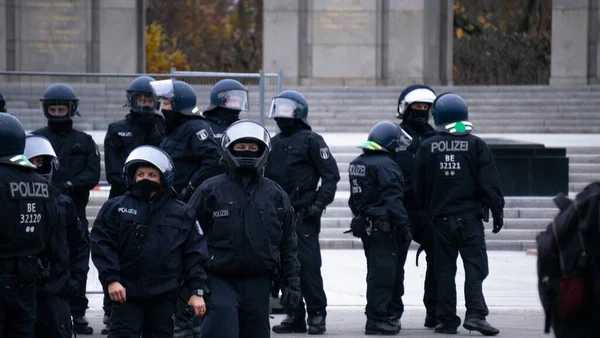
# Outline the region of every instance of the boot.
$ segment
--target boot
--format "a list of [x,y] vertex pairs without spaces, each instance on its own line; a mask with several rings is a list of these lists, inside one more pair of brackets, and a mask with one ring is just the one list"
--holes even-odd
[[78,317],[73,317],[73,332],[77,334],[85,335],[89,335],[93,334],[93,328],[89,326],[89,322],[85,316],[80,316]]
[[389,316],[388,323],[393,326],[398,327],[399,330],[401,330],[401,317],[396,315]]
[[469,318],[464,321],[463,326],[466,329],[470,331],[477,331],[486,336],[493,336],[498,335],[500,331],[492,326],[484,319]]
[[279,299],[278,298],[270,297],[270,313],[273,314],[283,314],[285,313],[283,307],[282,307]]
[[102,335],[106,335],[109,333],[110,327],[110,316],[106,314],[105,314],[103,318],[103,323],[105,326],[106,327],[102,329],[101,332]]
[[431,328],[429,329],[433,329],[437,326],[438,322],[437,319],[433,316],[431,316],[427,315],[425,320],[424,327]]
[[276,333],[306,333],[307,331],[306,322],[304,318],[295,319],[295,316],[286,315],[286,317],[282,320],[281,324],[273,326],[272,331]]
[[365,335],[395,335],[399,333],[400,329],[396,326],[392,325],[386,321],[381,321],[367,320],[365,328]]
[[453,328],[445,326],[443,323],[439,323],[434,329],[435,334],[436,333],[453,334],[457,334],[458,332],[456,328]]
[[326,332],[326,315],[317,314],[315,315],[309,315],[307,320],[308,328],[308,334],[314,335],[323,334]]

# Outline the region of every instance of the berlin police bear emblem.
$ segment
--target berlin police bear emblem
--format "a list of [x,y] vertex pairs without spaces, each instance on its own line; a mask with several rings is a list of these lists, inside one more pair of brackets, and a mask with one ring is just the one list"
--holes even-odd
[[320,148],[320,156],[322,159],[326,160],[330,157],[328,148],[326,147],[324,148]]
[[203,130],[198,131],[196,134],[200,140],[206,140],[204,139],[208,138],[208,131],[207,133],[206,129],[201,129]]

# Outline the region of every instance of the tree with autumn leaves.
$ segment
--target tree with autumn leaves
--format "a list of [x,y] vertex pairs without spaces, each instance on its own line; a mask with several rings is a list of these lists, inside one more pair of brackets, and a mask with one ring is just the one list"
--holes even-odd
[[147,9],[146,48],[147,58],[146,71],[150,73],[168,73],[172,67],[183,70],[232,72],[258,72],[262,65],[262,0],[147,0]]

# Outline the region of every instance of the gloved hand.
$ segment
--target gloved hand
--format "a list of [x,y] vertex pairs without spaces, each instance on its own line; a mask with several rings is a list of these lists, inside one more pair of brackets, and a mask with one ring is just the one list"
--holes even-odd
[[501,230],[504,224],[503,222],[503,218],[494,218],[493,223],[493,233],[496,234]]
[[281,306],[290,311],[296,308],[296,307],[300,301],[301,297],[300,286],[300,280],[297,276],[293,278],[289,278],[284,285],[283,284],[281,290],[282,294],[280,300]]
[[319,218],[323,215],[322,214],[325,207],[321,202],[317,201],[314,202],[314,203],[309,206],[306,210],[306,215],[310,218]]
[[68,195],[71,195],[73,189],[73,185],[71,181],[68,181],[62,184],[60,191],[61,189],[61,193]]
[[194,192],[195,188],[190,184],[188,186],[183,189],[182,190],[179,194],[178,198],[183,201],[186,202],[191,198]]

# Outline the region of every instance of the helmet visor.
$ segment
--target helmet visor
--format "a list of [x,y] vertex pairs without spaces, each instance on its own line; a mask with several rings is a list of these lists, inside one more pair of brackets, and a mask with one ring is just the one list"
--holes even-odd
[[153,90],[154,95],[156,100],[159,101],[163,98],[170,99],[174,96],[174,89],[173,80],[169,79],[168,80],[152,81],[150,84]]
[[398,131],[397,139],[398,147],[396,150],[397,152],[400,151],[404,151],[409,147],[412,142],[412,137],[401,128],[399,126]]
[[227,90],[218,93],[217,95],[222,107],[235,110],[245,111],[249,111],[248,97],[248,93],[244,90]]
[[157,168],[164,174],[168,171],[173,171],[173,164],[170,157],[166,153],[160,149],[153,146],[145,146],[140,146],[136,148],[130,153],[125,162],[126,165],[133,162],[144,161],[149,163],[153,165]]
[[254,139],[262,143],[267,147],[267,151],[270,151],[271,146],[270,141],[270,136],[267,130],[257,122],[247,120],[244,120],[233,123],[223,134],[221,145],[224,151],[233,143],[241,139]]
[[296,101],[286,98],[276,98],[272,100],[269,116],[269,118],[289,118],[291,119],[296,118],[296,109],[302,108]]

